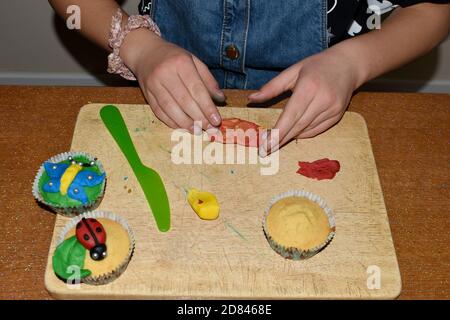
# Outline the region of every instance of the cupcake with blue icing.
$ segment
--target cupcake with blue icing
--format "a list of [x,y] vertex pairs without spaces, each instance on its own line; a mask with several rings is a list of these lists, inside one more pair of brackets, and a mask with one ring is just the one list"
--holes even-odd
[[55,156],[44,162],[39,169],[33,184],[33,194],[37,201],[47,206],[57,213],[67,216],[75,216],[89,210],[95,209],[100,203],[103,197],[106,184],[106,176],[102,164],[93,156],[83,152],[66,152]]

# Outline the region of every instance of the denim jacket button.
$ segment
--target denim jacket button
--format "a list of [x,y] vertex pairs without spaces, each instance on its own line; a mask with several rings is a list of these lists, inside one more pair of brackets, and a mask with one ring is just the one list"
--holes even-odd
[[225,50],[226,56],[230,59],[234,60],[238,58],[239,56],[239,52],[235,45],[231,44],[232,45],[228,45]]

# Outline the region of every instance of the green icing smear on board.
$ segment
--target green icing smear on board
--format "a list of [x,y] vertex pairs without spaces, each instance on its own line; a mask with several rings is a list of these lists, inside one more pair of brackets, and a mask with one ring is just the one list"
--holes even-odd
[[71,277],[77,277],[76,273],[79,269],[79,274],[80,280],[90,275],[91,271],[87,269],[83,269],[85,260],[86,250],[81,243],[77,240],[76,236],[72,236],[60,244],[56,249],[53,256],[52,260],[54,272],[61,278],[65,280],[69,279]]
[[[83,204],[80,201],[70,198],[67,194],[63,196],[58,192],[52,193],[43,191],[43,187],[50,179],[44,169],[44,171],[38,183],[39,191],[42,197],[47,203],[52,204],[57,206],[68,207],[77,207]],[[102,191],[105,181],[100,184],[95,186],[89,187],[83,187],[83,188],[87,195],[90,203],[98,198]],[[102,174],[102,173],[96,164],[94,166],[87,168],[83,168],[82,171],[90,171],[94,172],[98,174]],[[79,155],[81,156],[74,156],[73,159],[78,162],[90,162],[89,158]],[[71,164],[69,160],[58,162],[59,163]]]

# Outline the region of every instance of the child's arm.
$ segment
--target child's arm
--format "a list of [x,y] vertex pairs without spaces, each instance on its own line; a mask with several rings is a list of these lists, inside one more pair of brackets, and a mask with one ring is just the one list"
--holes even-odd
[[[126,65],[134,73],[147,100],[156,116],[170,127],[177,128],[184,128],[193,132],[194,121],[202,121],[202,126],[205,130],[209,125],[216,126],[220,125],[221,119],[216,107],[212,100],[211,96],[220,101],[225,98],[216,81],[206,66],[197,58],[185,50],[164,40],[149,30],[140,28],[130,32],[126,37],[120,49],[120,56]],[[61,17],[67,17],[66,9],[70,5],[79,5],[81,13],[81,32],[94,42],[109,51],[108,40],[112,18],[119,7],[114,0],[48,0]],[[122,22],[122,27],[126,25],[128,17],[125,13]]]
[[[290,67],[264,86],[255,94],[248,96],[251,102],[262,102],[291,89],[293,93],[276,124],[275,128],[279,129],[279,141],[270,141],[268,149],[273,151],[295,137],[304,138],[312,137],[326,130],[339,121],[347,107],[353,91],[366,82],[382,74],[398,67],[428,52],[447,36],[450,28],[450,5],[424,3],[405,8],[398,8],[383,23],[380,30],[376,30],[344,41],[316,55],[310,57]],[[263,147],[260,151],[262,155],[266,155],[266,151]]]

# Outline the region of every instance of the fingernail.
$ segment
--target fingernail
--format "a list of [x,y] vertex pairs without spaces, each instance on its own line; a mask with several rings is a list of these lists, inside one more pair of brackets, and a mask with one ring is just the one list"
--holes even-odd
[[219,89],[219,90],[216,91],[217,94],[224,98],[225,98],[225,95],[223,91]]
[[270,150],[270,154],[271,153],[275,152],[278,148],[279,142],[278,138],[271,134],[270,137],[269,142],[267,144],[267,149]]
[[206,129],[207,133],[212,134],[214,134],[220,131],[219,130],[217,127],[213,126],[210,124],[208,124]]
[[212,122],[212,124],[216,125],[217,126],[219,125],[221,121],[220,116],[218,113],[213,113],[210,117],[210,118]]
[[251,94],[247,97],[250,99],[252,99],[256,98],[262,94],[260,92],[256,92]]
[[198,136],[199,135],[202,133],[202,128],[195,125],[194,124],[191,128],[191,131],[193,134]]
[[264,157],[267,155],[267,151],[265,147],[265,146],[267,142],[268,132],[266,129],[261,135],[261,137],[258,152],[260,157]]
[[264,146],[262,145],[261,144],[258,150],[259,156],[262,157],[262,158],[267,156],[267,152]]
[[265,143],[265,142],[267,139],[268,135],[268,131],[266,129],[261,135],[261,144]]
[[214,93],[214,99],[220,102],[225,102],[226,98],[226,97],[222,91],[220,90],[219,90]]

